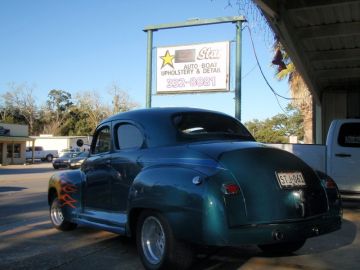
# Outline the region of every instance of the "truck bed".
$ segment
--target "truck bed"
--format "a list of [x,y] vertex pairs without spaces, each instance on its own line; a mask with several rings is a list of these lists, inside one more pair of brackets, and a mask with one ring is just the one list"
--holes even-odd
[[287,151],[293,153],[304,161],[310,166],[314,169],[319,171],[326,172],[326,147],[325,145],[317,144],[269,144],[268,142],[267,146],[273,147]]

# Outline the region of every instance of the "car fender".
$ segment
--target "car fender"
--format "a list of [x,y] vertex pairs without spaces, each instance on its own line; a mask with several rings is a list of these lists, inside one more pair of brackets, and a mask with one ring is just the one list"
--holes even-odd
[[143,171],[136,177],[130,190],[129,197],[129,203],[130,223],[135,222],[136,216],[134,213],[139,212],[138,209],[151,209],[162,213],[170,223],[175,237],[185,240],[189,240],[189,226],[195,225],[192,229],[192,236],[191,241],[195,241],[193,238],[201,235],[203,198],[206,187],[206,175],[199,171],[186,166],[172,165],[165,165],[163,166],[154,166]]
[[63,211],[65,219],[71,221],[75,217],[80,210],[81,206],[82,183],[84,182],[84,173],[80,170],[73,171],[69,171],[61,172],[52,175],[49,181],[48,192],[48,201],[49,205],[50,205],[55,195],[58,198],[64,211]]

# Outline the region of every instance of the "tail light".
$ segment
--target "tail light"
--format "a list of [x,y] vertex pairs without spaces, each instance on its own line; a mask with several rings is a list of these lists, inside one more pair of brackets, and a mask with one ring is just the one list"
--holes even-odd
[[240,193],[240,188],[237,184],[231,183],[229,184],[223,184],[222,187],[222,192],[226,195],[235,195]]
[[320,178],[322,182],[324,187],[328,189],[336,189],[337,187],[337,186],[335,182],[331,177],[324,173],[319,171],[317,171],[317,173]]
[[324,178],[324,183],[326,188],[329,189],[336,189],[337,187],[337,186],[334,180],[328,176],[325,180]]

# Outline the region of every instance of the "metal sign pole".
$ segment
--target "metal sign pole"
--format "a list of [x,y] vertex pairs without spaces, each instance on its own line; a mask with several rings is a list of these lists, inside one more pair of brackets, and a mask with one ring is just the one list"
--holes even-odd
[[241,120],[241,31],[242,23],[246,19],[242,16],[236,16],[234,17],[224,17],[212,19],[199,19],[189,20],[185,22],[166,24],[155,25],[147,26],[143,31],[147,32],[147,61],[146,84],[146,108],[151,108],[152,82],[152,57],[153,35],[153,31],[164,29],[180,28],[206,25],[226,23],[236,23],[236,54],[235,87],[235,117],[239,120]]
[[236,24],[236,53],[235,80],[235,118],[241,121],[241,48],[242,28],[242,21],[237,21]]
[[149,29],[151,30],[146,30],[147,32],[147,62],[146,81],[146,108],[151,108],[151,104],[152,86],[152,56],[153,36],[153,30]]

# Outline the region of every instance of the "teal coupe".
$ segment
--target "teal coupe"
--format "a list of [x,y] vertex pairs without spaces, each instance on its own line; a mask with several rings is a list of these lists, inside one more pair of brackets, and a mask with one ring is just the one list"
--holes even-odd
[[135,238],[142,263],[146,269],[186,269],[191,265],[196,247],[203,246],[211,247],[238,246],[246,244],[254,244],[264,251],[277,254],[294,252],[302,247],[307,238],[324,234],[340,229],[342,218],[341,199],[335,182],[325,174],[316,172],[300,159],[290,153],[269,147],[255,141],[247,129],[235,119],[225,114],[201,109],[181,108],[153,108],[120,113],[101,122],[94,133],[89,155],[78,170],[58,172],[49,180],[48,199],[52,224],[59,230],[70,230],[81,224]]

